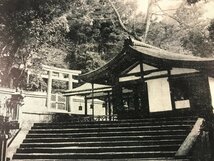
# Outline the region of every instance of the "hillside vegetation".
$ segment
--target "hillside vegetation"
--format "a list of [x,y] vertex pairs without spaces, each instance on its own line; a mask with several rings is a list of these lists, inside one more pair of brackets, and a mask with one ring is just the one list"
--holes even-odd
[[[130,36],[134,38],[164,49],[181,53],[186,53],[204,57],[213,57],[214,27],[214,21],[203,16],[207,13],[206,6],[214,2],[211,0],[184,0],[174,9],[169,8],[163,9],[160,4],[162,0],[148,0],[149,4],[146,11],[139,11],[137,0],[120,0],[116,1],[106,0],[0,0],[0,79],[2,85],[9,86],[12,79],[15,83],[16,87],[20,86],[24,88],[26,85],[26,76],[25,71],[30,68],[40,72],[41,64],[45,64],[63,68],[83,70],[83,72],[87,72],[104,64],[121,50],[124,38]],[[36,77],[33,82],[41,84],[42,80]]]

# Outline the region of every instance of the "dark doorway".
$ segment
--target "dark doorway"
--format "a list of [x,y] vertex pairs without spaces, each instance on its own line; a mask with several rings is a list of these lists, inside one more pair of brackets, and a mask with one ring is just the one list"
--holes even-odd
[[148,93],[147,84],[145,83],[142,84],[142,83],[133,84],[125,83],[122,88],[123,94],[122,98],[123,106],[123,111],[122,109],[120,114],[119,114],[121,118],[133,118],[131,119],[137,118],[141,118],[148,115],[149,114],[149,110]]
[[208,80],[208,77],[204,75],[200,74],[187,74],[189,75],[176,76],[171,79],[171,90],[173,94],[173,99],[174,101],[189,100],[190,105],[190,109],[193,111],[198,111],[196,112],[203,113],[209,111],[211,107],[211,97]]

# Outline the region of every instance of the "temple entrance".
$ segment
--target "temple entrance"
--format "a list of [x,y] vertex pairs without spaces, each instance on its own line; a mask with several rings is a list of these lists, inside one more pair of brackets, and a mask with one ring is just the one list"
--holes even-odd
[[148,92],[147,83],[143,83],[142,85],[142,82],[134,83],[126,82],[126,83],[122,85],[122,104],[121,108],[117,114],[119,118],[127,119],[128,118],[141,118],[144,116],[149,114],[149,109],[148,96]]

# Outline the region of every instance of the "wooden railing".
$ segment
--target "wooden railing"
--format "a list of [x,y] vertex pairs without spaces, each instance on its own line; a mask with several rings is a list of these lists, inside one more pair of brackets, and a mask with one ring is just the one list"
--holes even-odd
[[88,116],[82,115],[78,115],[74,114],[70,115],[71,116],[60,114],[56,114],[58,115],[53,115],[53,119],[51,119],[55,122],[65,121],[66,120],[70,122],[92,122],[107,121],[115,121],[117,120],[117,116],[116,114],[112,115],[99,115],[95,116],[89,115]]
[[206,123],[204,119],[202,118],[198,118],[198,119],[193,127],[193,128],[178,150],[175,155],[176,158],[184,158],[189,157],[195,161],[210,161],[211,157],[211,147],[209,137],[210,139],[209,131],[207,127],[206,128]]
[[116,114],[114,115],[104,115],[94,116],[94,118],[92,117],[94,120],[95,121],[116,121],[117,119],[117,115]]
[[89,115],[91,116],[81,116],[71,119],[71,121],[78,122],[92,122],[107,121],[113,121],[117,120],[117,115],[105,115],[93,116]]

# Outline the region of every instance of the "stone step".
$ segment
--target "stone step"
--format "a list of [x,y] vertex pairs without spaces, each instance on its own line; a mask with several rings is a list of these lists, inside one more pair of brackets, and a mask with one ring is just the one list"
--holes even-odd
[[148,152],[112,152],[94,153],[16,153],[13,157],[13,159],[104,159],[129,158],[146,158],[165,157],[172,157],[175,155],[176,151],[150,151]]
[[91,160],[118,160],[122,159],[124,160],[128,159],[137,160],[137,159],[144,160],[161,160],[174,159],[175,154],[186,137],[187,136],[196,120],[196,118],[190,116],[189,118],[179,117],[152,118],[124,120],[116,121],[86,122],[76,123],[72,122],[36,123],[29,132],[26,138],[17,150],[17,152],[14,156],[14,159],[35,159],[39,159],[43,160],[47,159],[52,160]]
[[180,120],[170,121],[164,120],[166,121],[158,121],[150,122],[152,121],[138,122],[120,122],[122,123],[116,122],[102,123],[96,122],[92,124],[91,123],[79,124],[66,123],[50,124],[36,124],[31,128],[34,129],[42,129],[57,128],[61,129],[66,128],[80,128],[101,127],[126,127],[135,126],[150,125],[177,125],[188,124],[192,124],[196,121],[194,120]]
[[185,120],[195,120],[198,118],[194,116],[182,117],[184,116],[181,116],[177,117],[154,117],[138,119],[126,119],[122,120],[106,121],[90,121],[74,122],[66,120],[63,122],[58,122],[42,123],[37,123],[33,124],[36,126],[37,125],[56,124],[69,124],[73,123],[78,124],[86,124],[84,123],[91,124],[95,124],[99,123],[106,124],[111,123],[109,124],[116,123],[124,123],[129,122],[127,123],[138,122],[144,122],[148,121],[150,122],[157,121],[155,122],[160,121],[171,121],[182,120],[180,121]]
[[192,126],[192,125],[187,124],[189,125],[162,125],[146,126],[128,127],[120,127],[114,128],[116,127],[110,127],[90,128],[74,128],[56,129],[32,129],[28,132],[31,133],[63,133],[82,132],[89,132],[98,131],[102,132],[107,131],[139,131],[139,129],[144,130],[169,130],[184,129],[188,129],[190,130]]
[[83,137],[71,138],[67,137],[57,138],[27,138],[23,141],[24,143],[35,142],[75,142],[73,141],[77,142],[94,141],[111,141],[118,140],[116,141],[127,140],[153,140],[170,139],[183,139],[187,136],[185,135],[178,135],[174,134],[176,135],[161,135],[153,136],[155,135],[139,136],[109,136],[91,137]]
[[95,136],[93,137],[106,136],[134,136],[151,135],[156,135],[173,134],[179,135],[184,134],[186,134],[190,131],[188,130],[152,130],[150,131],[122,131],[116,132],[118,131],[113,132],[109,131],[105,132],[88,132],[82,133],[84,132],[76,133],[30,133],[25,137],[28,138],[44,138],[49,137],[53,138],[68,137],[90,137]]
[[[127,159],[62,159],[64,160],[60,159],[54,159],[54,161],[190,161],[189,159],[175,159],[172,157],[166,157],[168,158],[164,157],[164,158],[159,157],[157,158],[136,158],[133,160],[133,158]],[[24,160],[25,161],[38,161],[38,159],[24,159]],[[42,159],[42,161],[53,161],[53,159]],[[18,161],[23,161],[23,160],[15,159],[13,160]]]
[[119,141],[115,140],[111,141],[105,141],[87,142],[88,141],[82,142],[59,142],[41,143],[35,142],[37,143],[23,143],[19,146],[22,148],[37,147],[88,147],[88,146],[92,147],[96,146],[94,147],[100,146],[98,147],[117,146],[135,146],[148,145],[146,146],[153,145],[157,145],[157,146],[173,144],[181,144],[183,140],[184,139],[165,139],[163,140],[140,140],[128,141],[130,140]]
[[175,144],[171,145],[152,145],[146,146],[148,145],[142,146],[118,146],[100,147],[47,147],[41,147],[25,148],[21,148],[17,149],[17,153],[93,153],[112,152],[137,152],[156,151],[177,151],[179,147],[179,144]]

